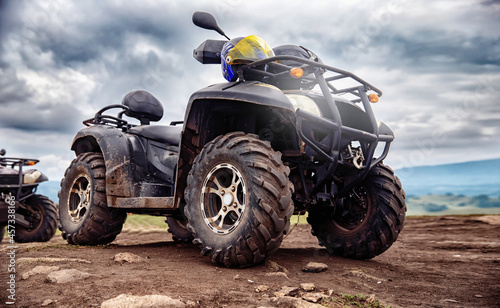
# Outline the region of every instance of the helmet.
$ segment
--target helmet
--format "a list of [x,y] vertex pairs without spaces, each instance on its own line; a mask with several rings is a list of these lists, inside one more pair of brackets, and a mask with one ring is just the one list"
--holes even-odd
[[236,70],[233,65],[249,63],[258,60],[268,58],[275,55],[269,45],[261,38],[252,34],[251,36],[234,38],[227,42],[223,47],[221,53],[221,65],[224,78],[229,81],[234,81],[237,79]]
[[[273,49],[276,56],[283,55],[287,55],[294,56],[312,61],[321,62],[317,56],[313,52],[306,48],[301,46],[293,45],[281,45]],[[281,60],[278,62],[290,66],[301,66],[302,63],[291,60]]]
[[[286,55],[293,56],[312,61],[322,63],[321,59],[315,55],[312,51],[302,46],[292,45],[282,45],[274,48],[273,50],[276,56]],[[289,78],[284,77],[273,81],[274,85],[281,89],[312,89],[316,83],[311,83],[301,79]],[[299,67],[303,65],[303,63],[297,61],[291,60],[280,60],[277,62],[285,65],[289,67]],[[274,68],[270,70],[273,73],[278,73],[283,71],[283,68]]]

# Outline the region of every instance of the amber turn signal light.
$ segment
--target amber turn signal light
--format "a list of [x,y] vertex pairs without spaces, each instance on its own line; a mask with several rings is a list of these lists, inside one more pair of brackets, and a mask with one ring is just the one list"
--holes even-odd
[[35,165],[35,162],[33,161],[28,161],[27,165],[28,164],[30,166]]
[[290,73],[291,77],[296,78],[301,78],[303,75],[303,70],[300,68],[292,68],[290,71]]
[[377,103],[379,100],[379,98],[377,94],[370,94],[368,97],[370,102],[373,103]]

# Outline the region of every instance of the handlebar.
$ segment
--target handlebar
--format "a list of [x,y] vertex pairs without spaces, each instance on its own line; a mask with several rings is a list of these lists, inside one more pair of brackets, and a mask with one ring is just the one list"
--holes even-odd
[[[101,109],[96,113],[94,117],[83,121],[83,125],[90,126],[93,124],[98,124],[102,123],[111,124],[121,128],[129,124],[122,117],[124,113],[130,109],[128,107],[120,104],[115,104],[113,105],[109,105]],[[109,115],[103,115],[104,112],[115,108],[121,108],[123,111],[119,112],[117,117]]]

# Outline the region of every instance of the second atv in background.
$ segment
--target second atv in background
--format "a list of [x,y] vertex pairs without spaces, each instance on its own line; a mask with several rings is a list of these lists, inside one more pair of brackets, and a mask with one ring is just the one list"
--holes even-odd
[[[83,121],[88,127],[78,132],[71,147],[77,156],[68,169],[61,184],[59,211],[64,238],[70,243],[84,245],[109,243],[120,233],[127,212],[165,216],[173,226],[174,239],[191,240],[214,261],[229,266],[245,267],[259,263],[278,249],[289,228],[291,215],[307,211],[313,234],[330,253],[350,258],[365,259],[374,257],[388,249],[396,240],[404,224],[406,206],[400,180],[382,163],[395,136],[387,125],[377,121],[370,104],[376,102],[382,94],[380,90],[352,73],[326,65],[312,52],[304,47],[289,45],[272,48],[260,37],[252,35],[228,40],[206,40],[194,52],[195,59],[204,64],[220,64],[226,82],[209,86],[193,93],[187,105],[184,121],[174,122],[170,126],[150,125],[150,121],[159,121],[163,115],[163,107],[153,95],[144,91],[134,91],[126,95],[121,104],[104,107],[91,119]],[[192,21],[200,27],[213,30],[227,37],[210,14],[196,11]],[[140,125],[131,124],[124,116],[140,120]],[[383,148],[376,158],[375,150],[382,142]],[[109,115],[109,109],[119,109],[116,115]]]
[[39,171],[35,169],[23,170],[24,166],[32,166],[40,161],[33,159],[5,157],[6,152],[2,149],[0,153],[0,229],[1,240],[5,231],[5,228],[8,224],[7,236],[12,240],[18,243],[35,242],[44,242],[50,240],[56,232],[57,224],[57,212],[56,205],[50,199],[43,195],[35,194],[37,187],[41,183],[49,179]]

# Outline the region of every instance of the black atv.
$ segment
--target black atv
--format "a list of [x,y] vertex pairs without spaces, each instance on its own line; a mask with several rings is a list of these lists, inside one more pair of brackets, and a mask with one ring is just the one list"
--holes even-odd
[[32,169],[23,171],[23,166],[33,166],[40,160],[32,159],[5,157],[5,150],[1,149],[0,154],[0,242],[3,237],[5,230],[5,226],[8,226],[7,231],[8,237],[13,241],[18,243],[35,242],[44,242],[50,240],[55,233],[57,226],[57,210],[55,204],[46,196],[35,194],[37,188],[40,183],[49,179],[37,169]]
[[[376,120],[370,104],[383,94],[379,89],[351,73],[326,65],[310,50],[297,46],[281,46],[273,49],[276,56],[237,66],[237,81],[213,85],[195,92],[189,100],[183,122],[173,122],[168,126],[150,125],[150,121],[159,121],[163,115],[163,106],[149,92],[135,90],[124,97],[122,104],[106,106],[84,123],[87,127],[78,132],[71,146],[77,157],[67,170],[61,184],[59,210],[63,236],[71,244],[90,245],[109,243],[120,233],[127,212],[165,216],[176,240],[193,242],[214,261],[229,266],[249,266],[260,262],[277,250],[289,229],[291,215],[307,211],[312,232],[330,253],[350,258],[365,259],[374,257],[388,249],[397,238],[403,227],[406,212],[405,195],[400,182],[391,169],[382,163],[395,136],[388,126]],[[194,52],[195,59],[204,64],[220,64],[221,49],[227,41],[206,40]],[[212,15],[197,11],[193,16],[193,22],[203,28],[215,30],[225,36]],[[139,119],[140,125],[131,124],[124,116]],[[375,158],[375,150],[380,143],[384,144],[381,153]],[[109,109],[118,109],[114,116],[109,114]]]

